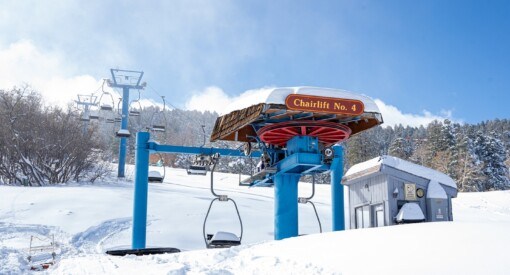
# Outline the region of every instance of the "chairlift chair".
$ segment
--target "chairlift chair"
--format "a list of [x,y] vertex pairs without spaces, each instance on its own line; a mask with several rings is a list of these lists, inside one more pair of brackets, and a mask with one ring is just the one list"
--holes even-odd
[[150,126],[151,124],[151,130],[157,132],[165,132],[166,130],[166,118],[164,114],[166,106],[165,97],[161,96],[163,103],[163,108],[160,112],[159,110],[152,114],[151,121]]
[[116,132],[116,136],[122,138],[124,137],[129,138],[131,136],[130,132],[126,129],[120,129],[120,130]]
[[[107,111],[113,111],[113,107],[115,104],[114,98],[113,97],[111,93],[104,91],[104,86],[105,80],[103,83],[102,89],[102,93],[99,99],[99,102],[100,110]],[[105,99],[103,99],[103,96],[105,96]]]
[[96,112],[98,111],[91,111],[89,115],[89,119],[98,120],[100,117],[98,113]]
[[207,173],[207,167],[210,163],[211,162],[208,156],[204,155],[197,155],[194,160],[193,160],[191,165],[187,168],[187,174],[190,175],[204,175],[204,177]]
[[165,177],[166,173],[166,169],[164,164],[164,160],[161,154],[159,152],[158,154],[160,158],[161,159],[157,162],[161,162],[161,166],[163,167],[163,176],[159,171],[155,170],[150,170],[148,174],[148,181],[151,182],[157,182],[162,183]]
[[151,182],[157,182],[162,183],[164,178],[163,177],[159,171],[151,170],[153,171],[149,171],[148,176],[148,181]]
[[[140,90],[138,90],[138,99],[131,101],[129,105],[129,116],[133,116],[136,117],[140,116],[142,108],[140,101],[141,97],[140,94]],[[130,106],[134,104],[138,105],[138,109],[134,109]]]
[[[211,179],[210,188],[211,192],[215,198],[211,202],[208,209],[203,225],[203,235],[205,243],[207,248],[228,248],[228,247],[240,245],[241,243],[243,232],[243,226],[240,214],[237,205],[234,200],[230,198],[226,195],[217,194],[214,190],[214,180],[213,176],[215,168],[219,158],[219,154],[214,154],[211,159],[212,160]],[[239,236],[233,233],[224,231],[218,231],[214,234],[206,233],[206,225],[209,214],[213,205],[217,201],[224,202],[231,201],[235,208],[240,225],[240,234]]]

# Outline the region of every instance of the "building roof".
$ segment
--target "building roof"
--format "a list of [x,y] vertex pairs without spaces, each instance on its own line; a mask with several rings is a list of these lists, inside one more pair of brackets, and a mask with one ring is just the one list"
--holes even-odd
[[[225,140],[230,141],[253,142],[258,130],[265,126],[293,121],[308,121],[336,123],[349,127],[351,131],[351,136],[383,123],[383,118],[374,100],[366,96],[339,89],[308,87],[285,87],[281,88],[266,88],[248,91],[232,103],[224,108],[221,115],[217,119],[211,135],[210,141]],[[328,104],[334,100],[359,104],[357,108],[346,109],[341,112],[334,110],[336,103]],[[310,98],[310,103],[302,99],[286,102],[289,96],[300,98]],[[296,108],[293,102],[306,103],[300,106],[307,108]],[[328,105],[304,106],[308,104],[318,104],[325,101]],[[329,106],[325,108],[317,106]],[[363,108],[359,107],[362,103]],[[363,112],[358,113],[359,109]]]
[[407,161],[391,156],[384,155],[361,163],[354,165],[348,170],[344,176],[344,180],[347,181],[380,171],[382,166],[384,165],[433,181],[436,181],[444,185],[457,189],[457,186],[454,180],[450,177],[442,172]]

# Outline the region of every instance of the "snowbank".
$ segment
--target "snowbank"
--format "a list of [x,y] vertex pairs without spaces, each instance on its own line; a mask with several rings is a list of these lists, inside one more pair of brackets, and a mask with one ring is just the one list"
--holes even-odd
[[[202,234],[202,224],[211,196],[209,192],[209,177],[188,176],[185,170],[168,168],[164,184],[149,184],[149,216],[147,238],[148,246],[167,246],[189,250],[179,254],[115,257],[104,254],[105,249],[125,247],[131,243],[132,183],[126,182],[38,188],[0,186],[0,274],[17,274],[28,273],[27,250],[31,234],[42,237],[53,233],[59,246],[59,264],[48,271],[53,274],[341,274],[507,274],[510,266],[506,253],[510,244],[510,191],[460,194],[453,202],[454,222],[426,223],[315,234],[273,242],[273,190],[269,188],[250,188],[238,186],[238,175],[217,173],[217,192],[228,194],[237,201],[244,225],[243,245],[228,249],[206,250]],[[237,232],[238,228],[234,209],[225,206],[212,209],[207,232],[226,231]],[[328,185],[317,185],[315,201],[324,229],[331,229],[330,190]],[[300,233],[311,234],[319,230],[312,208],[299,204]],[[310,184],[300,183],[300,196],[305,196],[311,191]]]

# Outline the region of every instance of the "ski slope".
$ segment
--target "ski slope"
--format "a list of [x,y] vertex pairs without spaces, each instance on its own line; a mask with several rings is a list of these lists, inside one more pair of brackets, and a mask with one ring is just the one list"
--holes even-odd
[[[202,224],[212,196],[209,190],[209,176],[188,176],[184,170],[167,168],[165,182],[150,184],[148,213],[147,246],[176,247],[184,251],[178,254],[115,257],[106,255],[103,251],[114,248],[129,248],[131,241],[131,222],[133,203],[132,170],[127,172],[128,181],[118,182],[114,177],[109,181],[92,184],[73,184],[65,186],[32,188],[0,186],[0,274],[30,273],[27,259],[30,236],[46,237],[54,234],[58,247],[58,264],[44,272],[55,274],[451,274],[508,274],[510,266],[506,253],[510,244],[510,191],[460,194],[454,201],[454,222],[417,224],[318,234],[319,227],[311,205],[299,205],[300,234],[309,235],[273,242],[273,188],[249,188],[238,185],[238,175],[215,173],[216,193],[227,194],[237,202],[244,226],[242,245],[228,249],[206,250],[202,234]],[[233,205],[229,202],[215,204],[208,221],[207,232],[229,231],[239,234],[239,226]],[[314,200],[325,232],[331,229],[329,185],[318,185]],[[311,193],[311,184],[300,183],[300,197]]]

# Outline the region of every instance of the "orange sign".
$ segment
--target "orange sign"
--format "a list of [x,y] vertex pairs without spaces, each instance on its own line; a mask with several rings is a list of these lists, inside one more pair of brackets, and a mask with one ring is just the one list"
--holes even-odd
[[288,109],[294,110],[325,113],[340,114],[351,115],[355,116],[363,114],[364,110],[364,106],[363,102],[359,100],[325,97],[306,95],[295,94],[291,94],[286,97],[285,103]]

